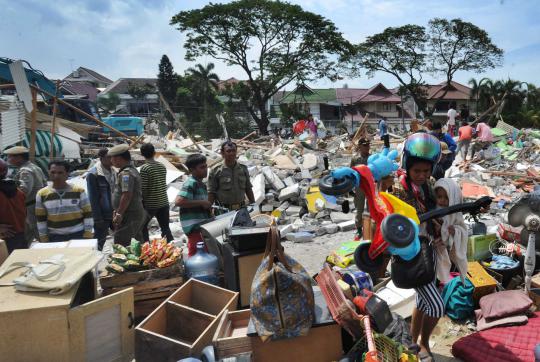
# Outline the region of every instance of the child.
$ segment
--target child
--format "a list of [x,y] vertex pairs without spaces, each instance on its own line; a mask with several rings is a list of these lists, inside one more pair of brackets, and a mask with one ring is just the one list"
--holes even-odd
[[[445,283],[449,281],[451,264],[450,260],[456,265],[461,275],[462,282],[465,283],[465,278],[468,270],[467,257],[467,250],[468,234],[462,213],[455,213],[443,217],[443,222],[441,228],[441,237],[443,243],[435,246],[437,258],[437,277],[441,282]],[[443,208],[462,203],[462,196],[460,188],[454,180],[449,178],[442,178],[437,181],[434,186],[437,206]]]
[[185,164],[189,170],[191,174],[184,183],[181,190],[178,194],[175,201],[175,205],[180,207],[180,220],[183,229],[188,238],[188,256],[191,257],[196,253],[198,242],[203,241],[203,237],[199,230],[199,225],[211,217],[210,212],[212,205],[208,200],[208,195],[206,185],[201,181],[207,176],[208,170],[205,156],[200,154],[193,154],[188,156]]

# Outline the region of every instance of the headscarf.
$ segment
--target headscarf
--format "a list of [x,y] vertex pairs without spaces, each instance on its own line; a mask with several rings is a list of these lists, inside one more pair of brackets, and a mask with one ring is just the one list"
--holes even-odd
[[[451,265],[450,260],[456,265],[461,275],[462,282],[465,283],[465,278],[468,270],[467,253],[468,231],[464,221],[463,214],[461,212],[452,214],[443,217],[443,222],[441,230],[442,239],[447,247],[443,249],[437,249],[437,278],[443,282],[448,282],[450,275],[450,269]],[[441,178],[435,184],[434,189],[440,188],[444,189],[448,197],[449,203],[449,207],[463,202],[461,190],[459,186],[453,179],[447,178]],[[455,231],[453,237],[448,231],[448,227],[452,225]]]

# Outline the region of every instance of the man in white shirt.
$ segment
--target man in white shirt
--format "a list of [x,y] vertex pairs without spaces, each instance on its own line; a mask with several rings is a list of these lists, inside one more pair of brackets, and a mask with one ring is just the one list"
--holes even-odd
[[453,138],[456,125],[456,118],[458,117],[458,113],[455,109],[455,105],[451,104],[447,114],[448,122],[447,124],[448,128],[448,132]]

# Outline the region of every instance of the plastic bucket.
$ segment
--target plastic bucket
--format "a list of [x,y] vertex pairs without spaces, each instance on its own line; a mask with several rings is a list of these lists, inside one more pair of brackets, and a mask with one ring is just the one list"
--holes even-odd
[[348,272],[343,275],[342,280],[348,284],[357,288],[358,291],[365,289],[372,291],[373,289],[373,282],[370,275],[363,271],[354,271],[352,272]]

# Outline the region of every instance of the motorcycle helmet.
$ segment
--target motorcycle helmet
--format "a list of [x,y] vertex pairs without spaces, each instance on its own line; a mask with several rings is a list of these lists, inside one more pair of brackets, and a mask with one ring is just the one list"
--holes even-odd
[[441,153],[441,148],[440,141],[435,137],[427,133],[420,132],[413,134],[406,139],[403,150],[402,163],[402,167],[406,170],[408,170],[412,164],[412,161],[417,160],[427,161],[432,164],[432,169],[440,159]]

